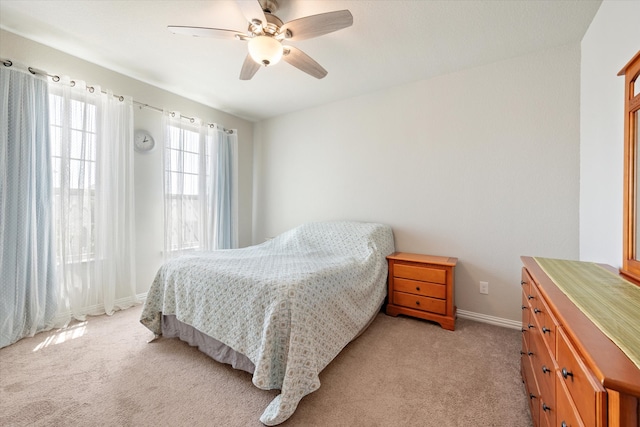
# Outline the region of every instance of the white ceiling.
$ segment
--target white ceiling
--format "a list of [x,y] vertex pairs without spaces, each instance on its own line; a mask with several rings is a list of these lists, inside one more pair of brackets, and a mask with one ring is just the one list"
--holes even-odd
[[106,0],[62,1],[1,0],[0,5],[0,28],[223,111],[251,120],[258,120],[397,85],[457,71],[581,40],[602,1],[527,0],[477,1],[393,0],[279,0],[280,8],[275,14],[285,22],[309,15],[349,8],[354,18],[353,26],[318,38],[290,43],[305,52],[328,70],[328,76],[319,81],[284,62],[260,70],[251,81],[240,81],[238,77],[246,52],[246,42],[182,36],[167,32],[167,25],[201,26],[246,31],[247,23],[234,0],[198,1],[110,1]]

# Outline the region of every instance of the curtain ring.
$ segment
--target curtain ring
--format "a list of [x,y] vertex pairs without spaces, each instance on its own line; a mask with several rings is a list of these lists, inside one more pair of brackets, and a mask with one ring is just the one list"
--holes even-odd
[[94,87],[92,86],[88,86],[87,89],[90,93],[93,93],[94,91]]
[[124,96],[120,95],[118,99],[120,100],[118,101],[122,101],[120,102],[124,101]]
[[171,112],[171,117],[175,117],[175,112]]
[[211,123],[209,125],[210,128],[215,128],[215,125]]
[[58,82],[60,81],[60,77],[57,75],[55,75],[51,77],[53,82]]
[[75,81],[71,80],[70,82],[70,86],[73,87],[75,87],[76,83]]
[[190,118],[190,123],[194,123],[195,119],[194,121],[194,118]]
[[28,67],[28,70],[31,74],[36,75],[36,71],[31,67]]
[[12,61],[7,59],[8,60],[3,60],[3,65],[6,67],[11,67],[13,65]]

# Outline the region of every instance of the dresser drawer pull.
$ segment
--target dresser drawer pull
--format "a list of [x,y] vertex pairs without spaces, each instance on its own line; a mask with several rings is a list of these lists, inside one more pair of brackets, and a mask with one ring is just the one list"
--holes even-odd
[[551,330],[545,327],[542,328],[543,333],[550,333],[551,331]]
[[534,313],[537,314],[541,312],[541,310],[537,308],[534,308]]
[[521,308],[523,310],[527,308],[527,306],[522,305]]
[[528,329],[523,328],[521,330],[523,333],[528,331],[526,330]]
[[527,298],[528,299],[530,300],[534,298],[534,296],[530,295],[528,295]]
[[523,280],[519,283],[522,285],[525,285],[527,282]]
[[566,368],[562,368],[562,370],[561,372],[564,379],[566,379],[570,376],[571,377],[573,377],[573,373],[572,372],[567,370]]
[[549,411],[552,409],[544,403],[543,402],[542,407],[543,411]]
[[533,394],[531,392],[529,396],[529,397],[531,400],[537,397]]
[[525,352],[521,351],[520,352],[521,355],[527,354]]
[[533,356],[534,353],[530,351],[526,354],[528,354],[528,356]]
[[567,423],[564,421],[562,421],[561,426],[562,427],[568,427]]
[[545,366],[547,365],[543,365],[542,368],[542,372],[544,373],[548,373],[552,371],[550,369]]
[[529,323],[528,326],[529,329],[536,327],[534,325]]

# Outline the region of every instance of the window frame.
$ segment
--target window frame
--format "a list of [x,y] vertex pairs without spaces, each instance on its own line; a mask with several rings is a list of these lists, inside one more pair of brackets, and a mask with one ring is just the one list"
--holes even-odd
[[636,85],[640,85],[640,50],[635,55],[618,74],[618,76],[625,76],[624,130],[624,173],[623,196],[623,263],[620,273],[640,283],[640,261],[638,257],[637,234],[639,230],[638,217],[638,204],[640,200],[638,196],[639,187],[638,182],[638,156],[639,152],[638,141],[639,121],[638,116],[640,109],[640,91],[636,91]]
[[[184,244],[178,247],[172,240],[172,247],[165,249],[170,253],[188,252],[203,249],[202,234],[200,228],[204,226],[200,204],[207,195],[200,193],[202,179],[208,182],[209,170],[209,153],[206,149],[207,137],[205,137],[205,143],[202,142],[202,135],[191,123],[180,125],[173,123],[168,125],[167,134],[170,139],[164,146],[164,158],[171,158],[171,152],[177,152],[178,163],[182,164],[181,168],[171,169],[172,162],[164,162],[164,173],[170,175],[195,176],[197,183],[196,193],[174,193],[168,186],[165,179],[165,191],[164,196],[165,210],[168,203],[182,203],[187,199],[191,205],[196,206],[197,213],[196,222],[196,229],[191,232],[195,234],[195,240],[185,238],[189,227],[193,228],[191,222],[182,220],[179,228],[181,235],[178,241]],[[197,172],[185,170],[184,154],[197,155]],[[186,132],[196,141],[197,152],[184,146],[185,138],[182,134]],[[180,135],[178,147],[171,141],[172,128]],[[172,232],[171,224],[165,223],[165,232]],[[201,174],[204,169],[205,173]]]
[[[66,260],[66,264],[80,264],[96,261],[95,238],[95,213],[96,183],[98,171],[97,146],[97,129],[87,130],[70,126],[69,133],[78,132],[84,134],[82,141],[92,141],[93,145],[92,159],[85,159],[69,156],[69,173],[71,173],[71,162],[79,162],[92,167],[92,173],[89,179],[89,187],[85,191],[89,192],[90,214],[91,219],[89,240],[85,250],[80,253],[74,253]],[[50,90],[48,94],[49,98],[49,124],[51,148],[50,158],[52,171],[56,170],[55,162],[59,160],[60,170],[62,166],[63,153],[54,151],[55,137],[59,145],[58,149],[62,150],[62,131],[64,125],[53,120],[52,110],[53,98],[60,98],[64,103],[64,98],[59,92]],[[93,115],[91,120],[96,124],[97,116],[97,104],[78,97],[71,97],[71,101],[83,104],[84,111]],[[62,190],[61,181],[64,176],[61,169],[60,174],[52,183],[54,208],[57,200],[62,198]],[[62,240],[59,214],[60,209],[54,209],[55,233],[56,243]],[[70,198],[79,195],[82,191],[78,188],[68,188]],[[60,264],[61,258],[57,257],[56,263]],[[77,238],[82,238],[82,236],[71,236]],[[91,106],[94,108],[85,108]],[[67,142],[71,144],[72,140]]]

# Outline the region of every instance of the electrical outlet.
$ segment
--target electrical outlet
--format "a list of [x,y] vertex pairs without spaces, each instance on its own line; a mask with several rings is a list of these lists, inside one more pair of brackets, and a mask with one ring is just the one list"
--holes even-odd
[[488,294],[489,292],[489,283],[485,281],[480,281],[479,284],[479,292],[482,294]]

